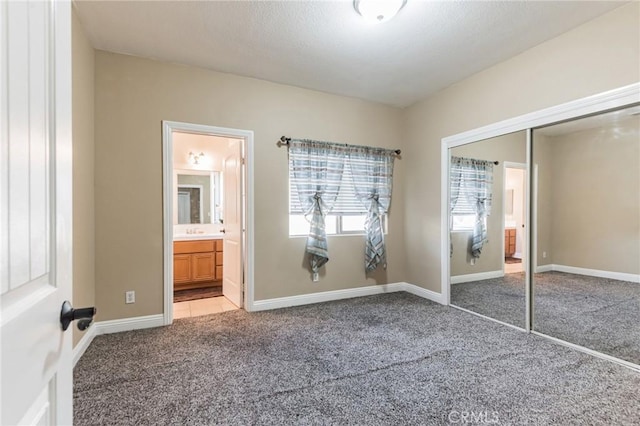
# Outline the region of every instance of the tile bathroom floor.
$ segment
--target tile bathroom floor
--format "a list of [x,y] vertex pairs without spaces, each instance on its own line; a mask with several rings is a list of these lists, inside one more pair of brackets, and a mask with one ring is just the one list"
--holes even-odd
[[220,296],[218,297],[208,298],[196,300],[174,303],[174,307],[173,318],[176,319],[201,316],[211,314],[235,310],[240,309],[224,296]]
[[524,271],[524,267],[523,263],[516,263],[512,264],[505,264],[504,267],[504,272],[508,274],[513,273],[523,272]]

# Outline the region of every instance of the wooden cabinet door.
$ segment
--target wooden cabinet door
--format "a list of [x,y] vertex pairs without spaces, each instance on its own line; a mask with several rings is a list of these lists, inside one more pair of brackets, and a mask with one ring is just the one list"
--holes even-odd
[[215,255],[214,251],[209,253],[195,253],[191,255],[192,261],[192,281],[196,282],[203,281],[213,281],[215,278]]
[[192,261],[191,259],[192,255],[188,254],[178,254],[174,256],[174,283],[181,283],[190,282],[192,273],[191,274]]
[[515,252],[516,246],[516,230],[514,229],[505,229],[505,256],[511,257]]

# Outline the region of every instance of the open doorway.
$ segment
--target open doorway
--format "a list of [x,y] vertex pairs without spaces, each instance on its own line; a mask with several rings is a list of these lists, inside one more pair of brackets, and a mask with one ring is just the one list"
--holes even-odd
[[249,305],[245,299],[245,277],[249,276],[250,257],[247,252],[249,231],[247,224],[248,169],[244,165],[249,145],[252,141],[252,132],[183,123],[163,122],[163,163],[164,221],[165,323],[170,324],[173,319],[206,315],[244,308]]
[[525,262],[526,246],[524,229],[526,217],[525,209],[526,173],[526,164],[505,162],[504,181],[504,269],[506,274],[524,272],[525,268]]

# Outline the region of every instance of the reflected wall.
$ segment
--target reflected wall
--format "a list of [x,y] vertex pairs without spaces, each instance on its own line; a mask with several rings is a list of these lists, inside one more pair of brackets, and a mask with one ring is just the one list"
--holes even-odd
[[536,240],[536,262],[533,280],[533,330],[640,365],[640,179],[640,115],[637,107],[607,113],[533,130],[532,157],[536,179],[532,182],[536,195],[534,231]]

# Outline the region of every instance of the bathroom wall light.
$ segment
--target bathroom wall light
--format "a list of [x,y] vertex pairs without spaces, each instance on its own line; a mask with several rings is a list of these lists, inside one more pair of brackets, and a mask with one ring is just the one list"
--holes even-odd
[[391,19],[404,7],[408,0],[354,0],[353,6],[356,11],[364,18],[368,21],[379,23],[385,22]]
[[189,152],[189,162],[190,160],[191,164],[198,165],[204,154],[205,153],[201,152],[198,154],[194,154],[193,152]]

